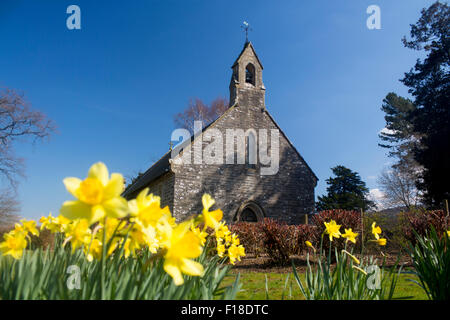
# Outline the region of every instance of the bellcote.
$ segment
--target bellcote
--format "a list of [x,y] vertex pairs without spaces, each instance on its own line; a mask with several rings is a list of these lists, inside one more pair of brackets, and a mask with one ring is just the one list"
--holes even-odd
[[265,108],[265,89],[262,78],[262,73],[263,67],[259,59],[251,42],[246,42],[242,51],[232,66],[232,75],[230,85],[230,105],[237,104],[241,106]]

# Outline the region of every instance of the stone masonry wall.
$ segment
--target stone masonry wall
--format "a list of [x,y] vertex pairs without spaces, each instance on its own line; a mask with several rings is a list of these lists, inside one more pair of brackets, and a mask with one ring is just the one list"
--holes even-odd
[[[283,220],[292,224],[304,223],[304,214],[314,211],[314,188],[317,180],[280,131],[279,137],[280,161],[278,174],[261,176],[259,162],[252,168],[245,164],[225,164],[226,153],[223,149],[224,164],[220,165],[194,164],[172,164],[172,170],[175,174],[174,189],[174,216],[181,220],[190,214],[202,212],[201,196],[205,193],[210,193],[216,201],[215,207],[223,210],[225,219],[229,222],[234,221],[239,208],[244,202],[253,201],[262,207],[266,217]],[[210,127],[203,134],[212,128],[217,129],[222,133],[224,147],[226,143],[226,129],[255,129],[258,134],[258,129],[269,129],[269,134],[271,129],[278,129],[265,110],[261,110],[260,103],[255,103],[256,107],[238,105],[230,109]],[[211,142],[203,142],[203,149]],[[192,158],[195,150],[191,144]],[[259,96],[254,97],[259,100]]]
[[[149,188],[149,193],[153,193],[155,195],[160,196],[161,200],[161,207],[169,206],[172,213],[173,209],[174,191],[175,176],[173,172],[168,172],[153,181],[146,187]],[[128,199],[132,199],[136,197],[142,189],[130,195],[129,195]]]

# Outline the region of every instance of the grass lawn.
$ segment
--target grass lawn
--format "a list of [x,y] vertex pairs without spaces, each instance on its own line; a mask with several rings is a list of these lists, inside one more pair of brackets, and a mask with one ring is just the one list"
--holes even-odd
[[[304,299],[292,274],[284,273],[245,272],[241,274],[241,279],[242,289],[237,295],[236,299],[241,300],[262,300],[267,299],[266,294],[266,283],[265,276],[267,275],[267,282],[269,295],[269,299],[275,300],[286,299]],[[413,275],[407,274],[401,274],[398,281],[394,295],[394,299],[421,300],[429,300],[424,292],[418,285],[406,279],[416,279]],[[229,284],[234,280],[237,273],[235,273],[225,278],[225,284]],[[286,279],[289,275],[289,278],[285,289]],[[300,276],[304,279],[304,274],[300,274]]]

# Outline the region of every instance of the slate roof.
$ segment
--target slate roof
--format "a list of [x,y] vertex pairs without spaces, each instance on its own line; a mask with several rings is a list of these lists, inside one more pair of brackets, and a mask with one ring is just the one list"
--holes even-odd
[[164,174],[170,171],[170,165],[169,160],[171,156],[171,152],[169,150],[164,156],[151,166],[151,167],[123,192],[123,196],[126,198],[127,196],[132,194],[136,191],[140,190],[146,187],[148,184]]

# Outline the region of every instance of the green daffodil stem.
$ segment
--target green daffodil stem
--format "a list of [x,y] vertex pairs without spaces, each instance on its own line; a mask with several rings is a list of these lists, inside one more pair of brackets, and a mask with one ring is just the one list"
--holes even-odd
[[330,239],[329,243],[329,247],[328,258],[328,267],[330,267],[331,263],[331,254],[332,246],[332,242]]
[[103,300],[105,299],[105,264],[107,248],[106,247],[106,235],[107,217],[105,217],[104,220],[103,233],[102,248],[101,267],[101,294],[100,299]]
[[362,208],[360,209],[361,213],[361,255],[363,255],[364,249],[364,212]]

